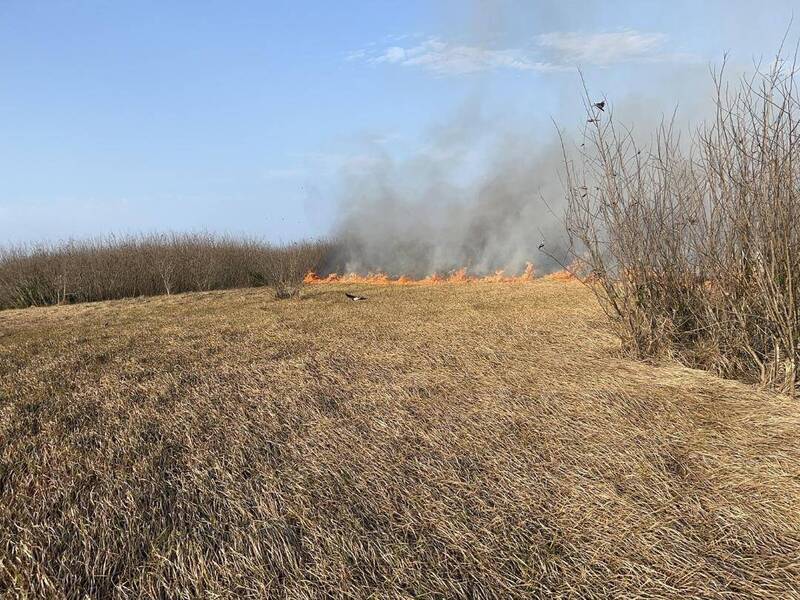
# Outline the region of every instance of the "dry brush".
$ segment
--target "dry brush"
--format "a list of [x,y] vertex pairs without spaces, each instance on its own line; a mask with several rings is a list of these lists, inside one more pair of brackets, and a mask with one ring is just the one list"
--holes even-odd
[[251,238],[219,236],[204,233],[190,234],[173,233],[100,238],[51,244],[43,244],[0,249],[0,309],[125,298],[264,285],[272,286],[278,296],[291,296],[298,290],[306,273],[317,268],[333,246],[327,241],[312,241],[275,245]]
[[720,72],[714,75],[716,86],[716,117],[697,131],[686,148],[672,122],[663,124],[649,147],[637,144],[631,132],[616,123],[609,111],[600,115],[588,99],[586,106],[591,121],[578,161],[565,156],[568,198],[566,222],[576,260],[600,283],[595,289],[629,347],[640,357],[672,356],[718,373],[762,383],[794,395],[800,385],[800,266],[800,112],[796,64],[779,59],[770,67],[731,87]]

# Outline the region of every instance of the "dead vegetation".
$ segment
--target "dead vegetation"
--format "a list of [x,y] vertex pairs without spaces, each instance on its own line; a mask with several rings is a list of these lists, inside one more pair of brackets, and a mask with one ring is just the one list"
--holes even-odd
[[306,275],[316,270],[325,260],[330,251],[330,244],[324,244],[311,242],[288,243],[282,246],[273,248],[264,261],[264,282],[273,288],[277,299],[286,299],[297,296],[305,282]]
[[[721,73],[716,76],[716,118],[698,131],[686,150],[672,124],[663,125],[650,148],[637,145],[630,131],[616,124],[609,111],[589,126],[580,161],[567,160],[568,226],[578,260],[602,283],[596,289],[604,307],[617,324],[627,346],[639,357],[676,357],[688,364],[795,394],[800,390],[800,165],[796,157],[800,149],[799,108],[796,63],[778,58],[772,67],[730,88]],[[589,115],[597,113],[587,98]]]
[[306,273],[317,268],[332,246],[324,241],[275,245],[254,239],[219,236],[204,233],[188,234],[174,233],[115,237],[0,249],[0,308],[17,308],[188,292],[236,288],[263,285],[273,286],[277,294],[291,296],[299,289]]
[[[0,596],[38,598],[423,598],[800,598],[800,415],[796,401],[683,367],[652,367],[625,358],[590,292],[579,284],[540,280],[533,283],[418,286],[311,285],[300,297],[279,303],[263,288],[8,311],[0,313]],[[370,302],[348,303],[344,290],[367,294]]]

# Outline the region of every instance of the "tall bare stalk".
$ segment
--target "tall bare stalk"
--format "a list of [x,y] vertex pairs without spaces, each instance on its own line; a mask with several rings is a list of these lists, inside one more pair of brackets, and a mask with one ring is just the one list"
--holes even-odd
[[716,114],[691,137],[688,151],[683,150],[673,121],[662,124],[648,148],[639,147],[628,130],[615,123],[610,111],[600,115],[587,97],[588,126],[578,161],[570,159],[565,149],[567,201],[566,222],[574,258],[596,277],[598,294],[608,314],[614,318],[628,347],[643,358],[670,354],[690,364],[794,394],[798,392],[800,351],[800,161],[795,160],[800,141],[796,62],[778,58],[768,70],[760,69],[732,90],[725,84],[722,71],[714,73]]

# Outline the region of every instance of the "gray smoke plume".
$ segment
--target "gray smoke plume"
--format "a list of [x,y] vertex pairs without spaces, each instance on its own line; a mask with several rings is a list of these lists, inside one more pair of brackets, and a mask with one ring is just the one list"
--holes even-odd
[[[520,117],[494,117],[482,111],[479,88],[474,97],[465,102],[461,111],[430,130],[421,149],[409,156],[399,157],[378,143],[369,147],[358,168],[344,172],[340,212],[334,232],[340,247],[330,270],[352,272],[382,271],[392,275],[422,276],[467,267],[472,274],[487,274],[503,268],[507,273],[520,273],[530,261],[540,273],[558,268],[550,256],[566,259],[563,219],[564,194],[560,178],[563,155],[555,124],[545,127],[546,117],[533,126]],[[641,84],[637,90],[600,66],[585,69],[588,81],[599,98],[610,92],[609,107],[643,144],[678,106],[678,130],[687,131],[712,110],[709,63],[719,63],[724,47],[718,56],[691,60],[675,55],[676,64],[669,65],[672,55],[654,55],[649,57],[659,68],[641,67]],[[513,2],[474,2],[473,19],[466,18],[465,35],[476,48],[495,48],[510,26],[518,28],[523,19],[508,17],[508,12],[498,13],[496,8]],[[573,150],[580,141],[580,127],[587,125],[581,99],[583,93],[576,65],[570,72],[552,75],[550,90],[575,110],[562,111],[560,125],[572,131],[567,138]],[[583,25],[591,31],[593,16],[570,2],[537,3],[536,15],[544,31],[565,27],[569,14],[583,14],[589,21]],[[620,84],[617,95],[603,87]],[[512,36],[516,44],[524,34],[517,30]],[[739,56],[744,63],[751,56]],[[782,32],[776,29],[778,43]]]
[[[369,168],[347,174],[337,233],[340,249],[332,268],[348,272],[383,271],[395,276],[404,275],[418,277],[467,267],[470,273],[483,274],[502,269],[509,273],[521,272],[530,261],[539,269],[552,269],[554,265],[537,247],[546,241],[548,253],[557,251],[561,236],[559,211],[560,185],[557,178],[561,153],[551,134],[541,137],[543,144],[533,135],[507,130],[498,132],[470,106],[448,123],[431,131],[425,151],[404,160],[399,160],[376,148]],[[473,180],[462,181],[463,171],[478,167],[484,172]]]

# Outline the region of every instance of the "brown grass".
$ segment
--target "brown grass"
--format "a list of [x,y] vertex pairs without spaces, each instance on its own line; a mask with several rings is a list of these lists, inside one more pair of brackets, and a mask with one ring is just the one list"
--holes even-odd
[[[525,284],[409,286],[321,285],[307,288],[300,297],[278,303],[267,289],[253,289],[10,311],[0,314],[0,596],[35,598],[534,598],[800,598],[800,407],[785,397],[678,366],[651,367],[625,358],[592,294],[577,283],[540,280]],[[365,303],[346,302],[344,289],[370,296]]]

